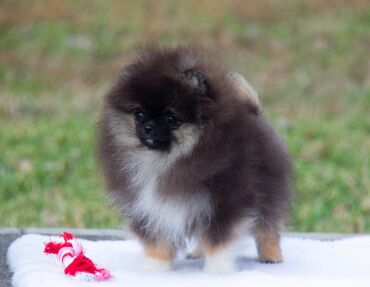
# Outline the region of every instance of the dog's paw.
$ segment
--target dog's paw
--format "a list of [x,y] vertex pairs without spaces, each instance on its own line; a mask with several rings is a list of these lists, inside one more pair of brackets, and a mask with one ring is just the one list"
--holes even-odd
[[208,273],[223,274],[227,274],[235,272],[235,251],[233,245],[219,246],[209,246],[205,245],[205,259],[204,272]]
[[201,258],[203,255],[203,253],[201,249],[199,248],[197,248],[192,251],[186,254],[186,259],[192,259],[192,260]]
[[168,271],[172,269],[172,262],[168,260],[156,259],[158,258],[145,257],[142,265],[142,269],[146,271],[152,271],[159,272]]
[[259,259],[259,262],[265,264],[276,264],[281,263],[284,261],[281,259]]
[[230,253],[225,250],[225,251],[210,255],[211,254],[207,254],[205,260],[204,271],[207,273],[228,274],[234,272],[235,270],[234,258],[232,257]]
[[231,260],[217,261],[219,260],[209,260],[209,259],[205,261],[204,272],[208,273],[217,274],[229,274],[234,272],[235,270],[235,266],[233,261]]
[[265,254],[260,255],[258,260],[259,260],[260,263],[269,264],[274,264],[283,262],[283,258],[280,251],[275,254]]
[[186,259],[193,260],[201,258],[202,255],[201,254],[197,254],[190,253],[186,254]]

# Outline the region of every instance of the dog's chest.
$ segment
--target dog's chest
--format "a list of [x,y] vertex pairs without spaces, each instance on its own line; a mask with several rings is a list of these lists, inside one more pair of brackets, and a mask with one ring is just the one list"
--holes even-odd
[[130,217],[134,220],[145,222],[144,228],[149,232],[155,235],[162,236],[171,241],[176,241],[180,240],[197,224],[209,216],[209,202],[207,197],[196,193],[183,195],[176,190],[167,192],[165,197],[161,192],[160,188],[166,188],[165,184],[161,180],[167,170],[172,167],[171,161],[167,158],[163,158],[147,153],[146,156],[140,155],[136,162],[136,166],[132,171],[131,181],[136,193],[136,198],[129,208]]

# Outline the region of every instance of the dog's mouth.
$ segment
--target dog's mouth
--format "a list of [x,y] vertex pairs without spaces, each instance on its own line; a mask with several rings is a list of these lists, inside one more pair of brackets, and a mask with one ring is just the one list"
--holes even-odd
[[157,138],[149,137],[141,139],[140,139],[143,145],[147,146],[150,149],[164,151],[169,150],[171,141],[169,140],[161,140]]

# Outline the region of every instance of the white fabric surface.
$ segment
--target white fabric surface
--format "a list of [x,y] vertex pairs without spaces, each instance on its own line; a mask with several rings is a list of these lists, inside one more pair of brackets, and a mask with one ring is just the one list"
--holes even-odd
[[[248,238],[243,241],[236,260],[237,266],[237,272],[226,275],[217,275],[207,274],[202,271],[204,259],[188,260],[181,256],[176,259],[175,270],[157,273],[140,271],[140,267],[143,257],[142,249],[136,240],[118,241],[94,241],[80,240],[88,257],[102,267],[108,268],[115,277],[113,280],[101,282],[83,282],[64,275],[62,267],[54,255],[45,255],[43,251],[44,243],[50,240],[49,236],[33,235],[25,235],[12,243],[8,250],[7,258],[9,266],[14,273],[13,278],[13,285],[19,287],[56,287],[81,286],[138,287],[173,286],[177,287],[188,286],[211,287],[226,286],[230,287],[249,286],[292,286],[296,287],[341,286],[370,286],[370,236],[359,237],[333,241],[326,241],[306,240],[294,238],[282,238],[282,245],[285,261],[281,264],[270,265],[258,263],[255,245],[252,239]],[[53,236],[51,240],[57,240]]]

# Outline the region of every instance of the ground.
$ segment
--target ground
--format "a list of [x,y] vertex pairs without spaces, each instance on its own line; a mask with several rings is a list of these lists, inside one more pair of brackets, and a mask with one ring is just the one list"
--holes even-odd
[[[8,247],[14,240],[23,235],[29,234],[58,235],[67,230],[65,229],[59,228],[46,228],[42,229],[38,228],[28,228],[24,229],[20,228],[0,228],[0,287],[11,287],[11,274],[6,262],[6,256]],[[68,231],[73,233],[78,239],[85,239],[94,241],[101,240],[118,240],[131,239],[130,234],[119,229],[68,229]],[[302,233],[291,233],[283,235],[289,237],[295,237],[312,239],[323,240],[334,240],[349,237],[349,235],[338,234]]]

